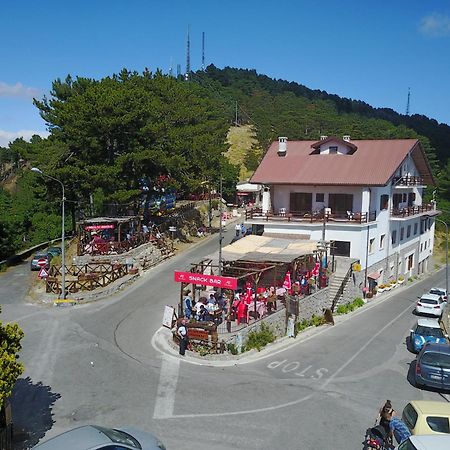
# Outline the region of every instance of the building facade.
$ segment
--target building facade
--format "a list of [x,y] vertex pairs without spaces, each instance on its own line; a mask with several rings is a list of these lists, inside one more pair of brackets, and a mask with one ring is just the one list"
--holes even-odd
[[250,182],[264,185],[262,207],[246,209],[246,222],[253,226],[254,232],[275,235],[283,235],[328,242],[332,254],[359,260],[369,282],[374,279],[379,284],[402,276],[406,278],[427,271],[431,268],[434,240],[434,218],[438,213],[434,202],[425,205],[422,194],[427,186],[435,184],[431,170],[422,147],[417,139],[385,140],[351,140],[349,135],[342,138],[323,136],[320,141],[289,141],[284,137],[272,144]]

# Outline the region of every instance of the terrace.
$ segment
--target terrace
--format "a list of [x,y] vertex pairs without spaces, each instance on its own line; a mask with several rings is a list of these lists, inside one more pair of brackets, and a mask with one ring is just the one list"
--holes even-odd
[[312,223],[335,222],[341,222],[361,224],[376,221],[376,211],[365,212],[359,211],[348,211],[342,212],[336,211],[335,213],[329,212],[329,208],[313,211],[288,211],[284,208],[280,208],[277,213],[269,212],[263,212],[261,208],[252,207],[254,208],[247,208],[245,212],[245,221],[274,221],[293,222]]

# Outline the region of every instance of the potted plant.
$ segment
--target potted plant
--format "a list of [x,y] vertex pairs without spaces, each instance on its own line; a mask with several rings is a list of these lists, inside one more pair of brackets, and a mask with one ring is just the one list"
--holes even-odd
[[405,280],[406,279],[402,276],[399,276],[398,279],[398,284],[403,284]]
[[385,289],[386,286],[384,284],[380,284],[382,285],[379,285],[377,291],[378,293],[382,293]]

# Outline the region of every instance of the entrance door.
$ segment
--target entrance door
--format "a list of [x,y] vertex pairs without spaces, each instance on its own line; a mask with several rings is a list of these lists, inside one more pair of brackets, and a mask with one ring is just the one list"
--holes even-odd
[[290,206],[289,211],[292,213],[301,214],[310,213],[312,210],[312,193],[290,193]]
[[353,194],[329,194],[329,206],[333,214],[346,214],[347,211],[353,211]]
[[334,245],[332,248],[332,253],[336,256],[344,256],[349,257],[350,255],[350,242],[344,241],[334,241]]

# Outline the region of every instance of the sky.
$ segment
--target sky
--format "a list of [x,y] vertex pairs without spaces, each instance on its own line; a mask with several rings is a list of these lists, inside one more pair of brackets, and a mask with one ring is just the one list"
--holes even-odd
[[142,72],[146,66],[153,71],[159,68],[168,73],[171,64],[175,74],[178,63],[185,72],[186,62],[186,33],[190,26],[192,71],[200,69],[202,51],[201,38],[205,31],[205,62],[220,67],[248,68],[277,79],[292,81],[344,97],[365,101],[375,107],[389,107],[402,114],[406,113],[408,89],[410,87],[410,114],[421,114],[450,125],[450,0],[393,0],[389,1],[361,0],[184,0],[161,1],[145,0],[79,0],[69,3],[51,0],[3,0],[0,5],[0,147],[20,136],[28,139],[34,134],[47,135],[46,125],[31,100],[49,94],[53,80],[71,75],[99,79],[125,69]]

